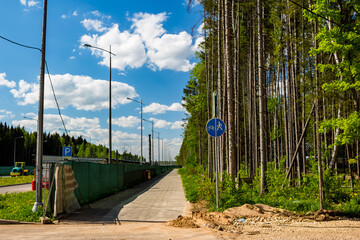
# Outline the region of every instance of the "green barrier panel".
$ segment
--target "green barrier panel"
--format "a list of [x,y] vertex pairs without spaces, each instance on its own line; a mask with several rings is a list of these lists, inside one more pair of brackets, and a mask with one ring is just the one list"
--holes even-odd
[[[7,166],[5,167],[0,167],[0,176],[9,176],[11,171],[13,168],[13,166]],[[33,169],[34,171],[34,166],[26,166],[23,168],[29,170],[30,173]]]
[[11,171],[13,167],[0,167],[0,176],[9,176]]

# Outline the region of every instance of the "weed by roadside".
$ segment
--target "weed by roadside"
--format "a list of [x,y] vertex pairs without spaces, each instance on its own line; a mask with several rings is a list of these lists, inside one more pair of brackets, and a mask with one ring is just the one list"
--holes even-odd
[[[246,203],[251,204],[255,204],[260,203],[300,213],[315,212],[319,210],[318,186],[318,177],[315,163],[311,166],[314,170],[303,177],[301,186],[297,186],[297,180],[295,179],[289,185],[285,177],[285,173],[280,169],[275,169],[270,162],[267,167],[272,171],[268,171],[267,179],[267,194],[259,196],[260,183],[259,172],[255,177],[251,185],[244,182],[240,184],[232,180],[228,175],[224,174],[222,178],[223,180],[219,185],[219,210],[223,211],[228,208],[240,206]],[[344,214],[353,217],[360,216],[360,206],[359,185],[357,180],[355,184],[355,192],[351,193],[349,189],[341,187],[350,184],[339,176],[333,175],[328,171],[324,172],[324,188],[326,199],[324,207],[329,210],[338,210]],[[190,202],[195,202],[203,200],[207,201],[209,210],[215,210],[215,183],[206,177],[206,174],[201,167],[188,166],[178,171],[181,174],[186,196]],[[287,183],[281,188],[284,182]],[[240,173],[244,177],[244,173]]]
[[35,202],[35,191],[28,191],[30,192],[15,193],[7,194],[9,193],[4,194],[0,194],[0,219],[15,220],[25,221],[30,222],[39,222],[42,215],[42,207],[35,213],[32,212],[32,208]]

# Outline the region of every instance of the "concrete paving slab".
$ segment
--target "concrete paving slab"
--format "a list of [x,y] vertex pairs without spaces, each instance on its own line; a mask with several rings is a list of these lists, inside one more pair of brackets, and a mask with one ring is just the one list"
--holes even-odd
[[91,204],[88,206],[84,206],[79,210],[74,213],[64,217],[59,221],[62,223],[109,223],[113,224],[120,221],[135,222],[163,222],[174,219],[179,215],[183,215],[185,210],[186,200],[180,177],[176,169],[170,172],[156,177],[148,181]]
[[178,217],[180,215],[184,215],[185,210],[186,200],[180,177],[175,169],[151,188],[137,197],[127,204],[121,204],[114,208],[121,210],[120,211],[117,218],[121,221],[168,221]]

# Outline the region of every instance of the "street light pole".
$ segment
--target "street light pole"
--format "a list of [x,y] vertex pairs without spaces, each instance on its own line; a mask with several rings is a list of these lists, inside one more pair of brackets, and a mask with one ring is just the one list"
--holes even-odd
[[152,142],[151,146],[152,150],[151,153],[152,151],[152,159],[154,159],[154,152],[153,149],[154,151],[153,147],[154,143],[153,145],[154,139],[154,129],[153,131],[154,122],[146,119],[143,119],[143,120],[151,123],[152,125]]
[[160,133],[155,131],[154,132],[158,134],[158,162],[160,165]]
[[140,100],[141,101],[139,101],[135,99],[133,99],[129,97],[126,98],[129,100],[131,100],[139,103],[141,107],[141,163],[143,160],[143,105],[144,105],[141,98]]
[[162,162],[164,165],[164,139],[162,139]]
[[110,62],[109,81],[109,158],[108,163],[111,164],[112,154],[112,124],[111,103],[111,71],[112,67],[111,66],[112,62],[111,61],[111,57],[112,55],[116,56],[115,54],[111,52],[111,44],[109,50],[110,51],[88,44],[83,44],[84,47],[88,47],[97,49],[109,53],[110,58]]
[[16,140],[21,138],[25,138],[22,136],[18,137],[16,137],[14,141],[14,166],[15,168],[16,160]]

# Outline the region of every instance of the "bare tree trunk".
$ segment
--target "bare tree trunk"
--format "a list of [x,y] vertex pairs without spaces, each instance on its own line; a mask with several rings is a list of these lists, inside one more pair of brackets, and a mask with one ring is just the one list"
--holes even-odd
[[252,64],[252,99],[253,97],[252,103],[253,101],[252,110],[252,116],[251,121],[253,121],[254,122],[252,131],[253,137],[253,164],[254,168],[253,169],[253,173],[255,174],[258,167],[259,161],[258,154],[259,156],[258,147],[259,147],[258,142],[258,128],[257,107],[257,93],[256,68],[256,59],[255,34],[253,31],[252,39],[253,37],[252,44],[252,52],[253,50],[252,59],[253,57]]
[[[218,81],[217,85],[218,93],[218,115],[221,116],[222,110],[222,58],[222,1],[224,0],[219,0],[218,3],[218,22],[217,20],[218,26],[218,30],[217,34],[218,40]],[[223,161],[221,138],[218,138],[221,140],[218,142],[218,146],[214,147],[218,147],[218,151],[219,155],[217,163],[217,168],[220,173],[220,177],[222,177],[222,159]]]
[[235,143],[235,126],[234,119],[235,121],[234,100],[234,82],[233,49],[233,44],[232,42],[233,38],[232,15],[232,9],[231,5],[232,1],[230,0],[226,0],[225,5],[225,45],[226,53],[225,57],[227,68],[227,90],[228,120],[228,127],[227,131],[228,135],[228,140],[229,162],[229,173],[233,180],[236,178],[236,174]]
[[286,86],[285,69],[285,65],[283,62],[282,70],[283,88],[283,109],[284,121],[283,119],[284,125],[284,142],[286,158],[286,169],[289,165],[290,158],[289,151],[289,138],[288,129],[287,110],[287,102],[286,98],[287,98],[286,92],[287,84]]
[[[208,59],[207,48],[206,46],[205,53],[205,65],[207,92],[207,103],[208,119],[212,118],[211,117],[211,95],[210,90],[212,89],[212,85],[210,79],[213,79],[209,77],[210,73],[209,61]],[[212,139],[210,135],[208,135],[208,157],[208,176],[211,180],[213,177],[213,167],[212,162],[213,164],[212,153]],[[205,27],[204,32],[205,46],[207,42],[207,32]],[[204,20],[206,16],[205,8],[204,9]],[[211,43],[211,49],[213,49],[213,45]]]
[[252,91],[253,93],[252,86],[253,86],[252,81],[253,72],[252,65],[253,67],[252,60],[253,60],[252,53],[253,53],[252,49],[253,45],[252,42],[253,38],[252,37],[253,33],[252,26],[252,21],[250,21],[250,34],[249,41],[250,39],[249,50],[250,48],[249,53],[248,82],[247,94],[248,104],[248,120],[249,128],[248,126],[249,144],[250,142],[249,147],[248,157],[249,161],[248,160],[249,170],[249,177],[253,179],[253,173],[254,169],[253,160],[254,156],[253,151],[254,153],[253,134],[253,130],[254,126],[252,117],[253,107],[253,102]]
[[262,0],[257,0],[257,4],[258,26],[258,69],[259,75],[258,73],[259,85],[259,109],[260,131],[260,152],[261,174],[261,178],[260,195],[265,194],[266,183],[265,179],[266,167],[267,162],[266,159],[266,152],[267,148],[266,139],[266,123],[265,119],[266,109],[265,101],[266,97],[265,88],[266,83],[264,77],[264,68],[263,37],[263,29],[262,22],[263,18],[262,13]]
[[[320,87],[318,73],[318,71],[315,67],[315,71],[316,91],[316,109],[315,113],[316,119],[316,144],[317,154],[318,164],[319,184],[319,188],[320,206],[320,210],[324,209],[323,208],[324,195],[323,188],[323,170],[322,165],[321,146],[321,142],[319,130],[320,118],[320,108],[319,103]],[[317,22],[315,22],[314,33],[315,31],[314,35],[316,36],[317,26]],[[316,54],[315,56],[315,65],[316,67],[318,63],[318,59]],[[315,39],[314,47],[316,50],[317,46],[317,41],[315,37],[314,39]]]

